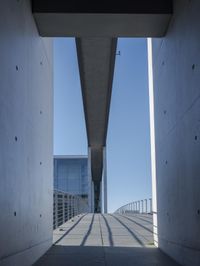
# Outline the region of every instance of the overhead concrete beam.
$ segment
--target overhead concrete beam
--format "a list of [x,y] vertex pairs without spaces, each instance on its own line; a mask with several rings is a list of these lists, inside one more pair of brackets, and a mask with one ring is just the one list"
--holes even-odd
[[80,38],[76,40],[78,60],[80,75],[85,115],[88,140],[88,145],[97,149],[106,145],[106,138],[108,122],[109,111],[113,78],[116,49],[117,40],[110,38]]
[[82,92],[87,134],[88,144],[91,150],[91,169],[92,179],[94,183],[94,211],[97,212],[100,207],[100,192],[103,167],[103,147],[106,146],[106,140],[108,124],[110,104],[115,60],[116,53],[117,39],[113,38],[88,38],[77,38],[76,41],[78,60]]
[[125,0],[123,2],[111,1],[86,1],[64,1],[60,0],[54,1],[42,0],[32,0],[32,10],[41,36],[57,37],[61,36],[72,37],[139,37],[160,37],[164,35],[167,29],[172,13],[172,0],[140,0],[135,1]]
[[113,38],[77,38],[76,40],[78,60],[79,65],[83,102],[85,115],[88,144],[91,149],[91,153],[92,177],[93,181],[101,181],[103,164],[103,147],[106,146],[106,140],[108,123],[112,86],[117,40]]

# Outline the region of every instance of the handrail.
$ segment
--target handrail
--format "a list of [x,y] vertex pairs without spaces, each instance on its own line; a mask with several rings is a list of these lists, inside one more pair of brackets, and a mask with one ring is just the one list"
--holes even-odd
[[[152,214],[152,198],[149,198],[149,200],[148,199],[140,200],[128,203],[129,204],[124,205],[117,209],[114,213],[124,214],[129,213],[141,213],[146,214],[144,213]],[[149,205],[148,203],[149,202]]]
[[53,199],[53,229],[57,229],[56,228],[75,216],[84,213],[88,212],[88,200],[78,195],[75,195],[58,190],[54,190]]

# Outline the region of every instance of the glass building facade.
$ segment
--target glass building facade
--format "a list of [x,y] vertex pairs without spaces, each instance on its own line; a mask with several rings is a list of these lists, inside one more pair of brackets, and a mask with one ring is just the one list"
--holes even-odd
[[87,156],[54,156],[54,189],[60,190],[72,194],[74,194],[88,197],[89,186],[88,185],[88,160]]

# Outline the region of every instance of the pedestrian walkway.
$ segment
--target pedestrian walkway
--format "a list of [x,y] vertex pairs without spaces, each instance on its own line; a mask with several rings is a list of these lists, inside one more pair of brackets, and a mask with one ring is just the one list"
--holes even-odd
[[153,245],[153,236],[152,232],[153,228],[151,215],[145,215],[137,214],[133,215],[105,214],[86,214],[78,216],[64,224],[54,231],[53,241],[54,245],[50,249],[34,266],[94,266],[148,266],[177,266],[177,264]]

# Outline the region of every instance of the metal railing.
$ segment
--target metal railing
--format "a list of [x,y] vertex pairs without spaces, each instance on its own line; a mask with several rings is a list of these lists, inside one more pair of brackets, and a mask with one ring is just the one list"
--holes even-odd
[[117,209],[114,213],[124,214],[129,213],[135,213],[152,214],[152,198],[148,198],[150,199],[146,199],[132,202],[125,205]]
[[87,199],[77,195],[73,195],[68,193],[57,190],[54,190],[53,201],[53,229],[55,229],[73,217],[79,214],[88,212],[88,201]]

